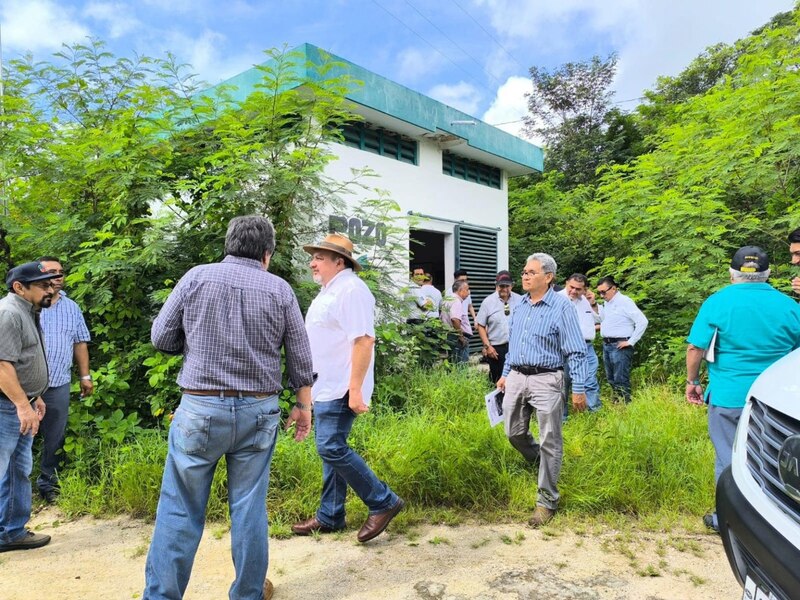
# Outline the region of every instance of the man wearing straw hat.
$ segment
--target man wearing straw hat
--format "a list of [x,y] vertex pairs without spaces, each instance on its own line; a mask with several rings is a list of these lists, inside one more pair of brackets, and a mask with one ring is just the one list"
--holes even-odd
[[387,484],[378,478],[359,454],[349,447],[347,440],[356,416],[368,411],[374,384],[374,319],[375,299],[365,284],[356,274],[362,267],[353,259],[353,244],[346,236],[330,233],[322,242],[303,247],[311,256],[310,267],[314,281],[323,287],[310,306],[306,316],[306,328],[311,345],[314,369],[318,376],[312,388],[312,398],[316,413],[315,441],[323,464],[323,485],[320,506],[315,516],[291,527],[296,535],[309,535],[315,532],[326,533],[344,529],[346,492],[348,484],[368,507],[369,515],[357,535],[358,542],[367,542],[380,534],[403,507],[404,503]]

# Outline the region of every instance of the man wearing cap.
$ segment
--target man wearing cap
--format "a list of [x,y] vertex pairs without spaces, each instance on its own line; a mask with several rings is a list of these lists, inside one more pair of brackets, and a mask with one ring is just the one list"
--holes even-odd
[[[586,342],[587,374],[584,386],[588,410],[593,412],[599,410],[601,406],[599,394],[600,388],[597,378],[598,360],[593,344],[596,333],[596,326],[600,321],[594,294],[589,288],[588,279],[585,274],[575,273],[566,280],[564,289],[558,292],[569,300],[575,309],[583,336]],[[566,391],[571,385],[571,377],[567,369],[565,375]],[[564,416],[567,417],[567,405],[565,402],[564,411]]]
[[311,430],[312,357],[299,305],[289,283],[267,271],[275,245],[275,233],[270,220],[260,216],[239,216],[230,221],[225,239],[225,258],[220,262],[193,267],[179,280],[152,325],[152,344],[164,353],[184,355],[178,382],[183,392],[169,430],[168,449],[153,535],[146,563],[144,600],[176,600],[183,598],[203,531],[209,491],[217,464],[224,455],[227,468],[227,491],[231,523],[231,550],[236,576],[229,592],[230,598],[269,599],[274,589],[266,576],[268,564],[268,525],[265,505],[271,464],[280,419],[279,396],[282,389],[281,357],[285,354],[286,375],[298,398],[287,419],[287,428],[296,425],[294,439],[301,442]]
[[621,293],[613,277],[608,276],[600,279],[597,286],[597,293],[605,302],[599,308],[601,327],[600,331],[603,341],[603,358],[606,377],[614,393],[619,395],[627,404],[631,401],[631,387],[630,376],[633,359],[634,347],[644,334],[648,324],[648,320],[632,299]]
[[47,409],[41,397],[48,387],[48,372],[43,338],[39,324],[39,311],[49,306],[52,298],[54,274],[48,273],[40,262],[27,262],[11,269],[5,279],[9,293],[0,302],[0,552],[37,548],[48,544],[51,536],[32,532],[26,528],[31,511],[32,440]]
[[[730,463],[735,431],[751,385],[759,374],[774,362],[800,346],[800,305],[767,283],[770,273],[768,257],[761,248],[753,246],[741,247],[734,255],[729,270],[731,284],[708,297],[701,306],[689,333],[686,360],[687,369],[686,398],[690,403],[702,405],[704,401],[708,404],[708,432],[715,450],[715,482]],[[705,356],[708,366],[708,386],[704,393],[700,377],[700,366]],[[704,522],[710,528],[719,530],[715,513],[704,516]]]
[[477,329],[483,345],[482,353],[489,365],[491,382],[496,383],[502,375],[503,367],[508,350],[509,324],[511,314],[521,299],[520,295],[512,291],[513,281],[508,270],[501,270],[496,277],[496,291],[484,299],[478,312],[476,320]]
[[[537,506],[528,524],[536,529],[551,520],[557,509],[560,496],[557,486],[563,454],[562,419],[563,406],[563,368],[566,361],[574,378],[572,401],[574,410],[581,412],[587,407],[583,384],[586,379],[586,347],[574,309],[567,299],[559,295],[552,289],[557,267],[555,260],[546,253],[536,253],[529,256],[522,274],[522,286],[526,293],[512,314],[510,326],[509,350],[497,388],[505,392],[502,406],[506,436],[513,447],[518,450],[531,465],[538,465],[538,489]],[[540,443],[534,439],[530,430],[530,420],[535,413],[538,422]]]
[[64,270],[59,259],[51,255],[38,258],[48,273],[55,275],[53,280],[54,290],[51,306],[41,311],[41,327],[44,335],[49,373],[49,388],[42,397],[48,409],[40,425],[40,432],[43,438],[39,475],[36,482],[40,496],[48,503],[54,502],[58,493],[58,474],[63,464],[62,452],[69,411],[71,370],[73,359],[77,365],[81,397],[91,396],[94,388],[89,369],[89,359],[88,344],[90,337],[82,312],[76,303],[63,292]]
[[310,267],[314,281],[323,287],[309,307],[306,317],[306,328],[311,344],[314,368],[318,376],[312,390],[316,418],[315,437],[317,449],[323,464],[323,484],[320,505],[315,516],[293,525],[292,530],[297,536],[337,531],[345,528],[345,506],[347,487],[351,487],[369,509],[369,515],[357,535],[358,542],[367,542],[380,534],[404,506],[403,501],[370,469],[361,456],[350,447],[347,441],[356,416],[368,411],[374,384],[374,318],[375,300],[369,289],[356,274],[362,267],[353,259],[353,244],[346,236],[331,233],[318,244],[303,246],[311,256]]

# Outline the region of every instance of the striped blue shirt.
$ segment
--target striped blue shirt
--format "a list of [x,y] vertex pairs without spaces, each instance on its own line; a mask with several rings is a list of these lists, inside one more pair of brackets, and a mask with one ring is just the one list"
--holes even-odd
[[562,368],[566,360],[569,366],[574,393],[584,393],[584,382],[587,376],[586,343],[581,332],[576,312],[573,306],[567,298],[560,296],[550,288],[539,302],[531,304],[529,294],[525,294],[512,313],[510,325],[509,351],[504,365],[503,376],[507,376],[514,366],[554,368]]
[[49,371],[49,387],[56,387],[70,383],[75,344],[90,341],[90,335],[82,313],[77,304],[66,296],[65,292],[60,291],[60,298],[53,307],[42,309],[40,315],[40,323],[44,336],[47,362]]

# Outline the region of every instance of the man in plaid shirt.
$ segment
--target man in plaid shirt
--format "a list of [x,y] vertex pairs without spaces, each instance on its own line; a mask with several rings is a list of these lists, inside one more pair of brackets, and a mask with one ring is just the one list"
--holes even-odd
[[180,279],[153,324],[151,335],[155,348],[168,353],[182,353],[184,358],[178,381],[183,393],[170,428],[167,457],[152,541],[146,564],[145,600],[183,598],[203,529],[209,492],[217,462],[225,455],[231,523],[231,550],[237,575],[230,589],[230,598],[258,600],[272,596],[272,584],[265,579],[268,565],[268,537],[265,505],[272,456],[276,441],[280,415],[278,396],[281,391],[281,352],[283,348],[290,385],[297,390],[298,401],[289,416],[287,427],[294,424],[296,441],[307,437],[311,424],[312,357],[302,315],[290,284],[266,271],[275,246],[275,232],[268,219],[256,216],[235,217],[229,224],[225,244],[225,257],[222,262],[194,267]]

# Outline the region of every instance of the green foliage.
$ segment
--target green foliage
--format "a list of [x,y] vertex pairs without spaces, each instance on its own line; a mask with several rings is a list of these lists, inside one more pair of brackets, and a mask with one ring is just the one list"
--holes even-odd
[[[735,249],[748,243],[766,248],[772,260],[773,285],[785,291],[789,290],[785,235],[797,225],[797,199],[800,188],[800,130],[796,107],[800,101],[797,69],[800,8],[789,14],[781,14],[755,33],[731,46],[720,45],[710,48],[677,77],[661,79],[636,118],[640,127],[626,130],[632,115],[615,123],[620,135],[628,135],[628,148],[640,148],[613,159],[598,149],[599,169],[576,179],[566,171],[549,174],[510,191],[510,251],[513,269],[531,252],[544,251],[555,255],[562,278],[577,270],[595,277],[613,275],[647,315],[651,323],[637,353],[638,360],[647,362],[653,374],[682,378],[686,334],[703,299],[729,282],[727,267]],[[643,147],[636,132],[647,131],[646,153],[638,153]],[[592,181],[587,185],[576,185],[576,181]]]
[[[482,395],[491,387],[485,375],[477,371],[442,367],[426,371],[411,371],[381,379],[378,383],[372,411],[356,420],[350,442],[376,471],[423,517],[436,519],[443,511],[467,512],[484,519],[522,518],[536,502],[536,474],[506,440],[501,427],[489,428]],[[566,424],[564,465],[560,482],[563,509],[575,515],[618,513],[640,516],[659,514],[701,514],[713,504],[713,451],[705,429],[705,411],[687,404],[679,395],[662,386],[641,389],[632,405],[607,407],[598,414],[572,415]],[[81,457],[81,461],[63,477],[61,506],[71,513],[154,515],[166,448],[165,434],[150,430],[125,443],[95,443]],[[298,444],[281,431],[274,455],[268,505],[273,522],[289,523],[313,513],[317,506],[321,483],[321,466],[312,439]],[[225,470],[221,467],[216,474],[209,507],[210,519],[226,516]],[[347,512],[355,523],[365,515],[364,505],[350,493]]]

